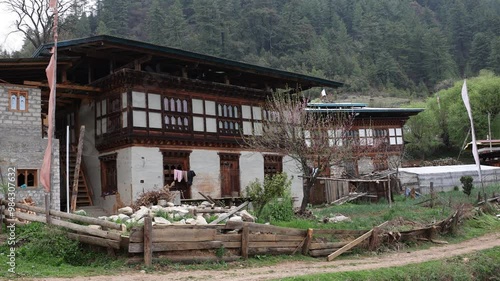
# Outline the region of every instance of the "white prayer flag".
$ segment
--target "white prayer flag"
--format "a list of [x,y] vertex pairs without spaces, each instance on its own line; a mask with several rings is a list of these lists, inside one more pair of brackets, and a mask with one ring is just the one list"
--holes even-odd
[[321,92],[321,95],[322,97],[326,96],[326,92],[324,88]]
[[466,80],[464,80],[464,82],[461,93],[464,104],[467,110],[471,125],[472,145],[472,151],[473,155],[477,168],[480,181],[482,182],[482,178],[481,171],[480,163],[478,153],[476,140],[474,127],[472,114],[470,105],[469,100],[466,82]]

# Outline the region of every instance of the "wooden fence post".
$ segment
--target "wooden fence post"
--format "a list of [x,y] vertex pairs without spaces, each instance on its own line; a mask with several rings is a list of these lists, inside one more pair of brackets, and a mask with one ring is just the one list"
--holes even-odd
[[302,250],[302,254],[304,255],[308,255],[309,250],[313,235],[313,229],[309,228],[307,231],[306,237],[304,243]]
[[45,202],[45,209],[46,223],[48,224],[52,223],[50,221],[50,194],[46,193],[44,196]]
[[433,182],[430,182],[430,186],[431,202],[431,208],[434,208],[435,202],[435,196]]
[[248,255],[249,237],[249,229],[248,224],[244,224],[243,229],[242,227],[241,242],[241,254],[244,259],[248,259]]
[[146,266],[151,266],[152,264],[152,218],[148,216],[147,215],[144,219],[144,261]]

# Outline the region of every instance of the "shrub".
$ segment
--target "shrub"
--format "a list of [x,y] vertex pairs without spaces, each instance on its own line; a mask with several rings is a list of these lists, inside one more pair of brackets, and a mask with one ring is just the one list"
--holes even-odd
[[471,192],[473,188],[472,181],[473,183],[473,178],[470,176],[463,176],[460,178],[460,182],[462,183],[463,192],[469,196],[470,196]]
[[294,217],[293,204],[291,196],[288,192],[279,198],[275,198],[268,203],[263,209],[260,215],[259,220],[263,221],[272,222],[284,222],[291,221]]
[[271,176],[265,176],[263,185],[257,179],[249,184],[246,188],[246,195],[252,202],[256,211],[256,216],[258,217],[261,215],[262,211],[267,204],[276,198],[283,197],[290,188],[291,186],[291,181],[285,173],[281,173]]

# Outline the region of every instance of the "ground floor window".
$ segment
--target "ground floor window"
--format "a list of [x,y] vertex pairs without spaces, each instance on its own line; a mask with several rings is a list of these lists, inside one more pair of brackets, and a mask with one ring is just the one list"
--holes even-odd
[[283,171],[283,157],[279,155],[264,155],[264,175],[267,176],[273,176],[278,173],[282,173]]
[[17,169],[17,186],[21,188],[32,187],[38,187],[38,170],[34,169]]
[[115,154],[110,154],[99,157],[100,161],[101,171],[101,186],[102,196],[112,195],[117,193],[117,153],[113,153]]

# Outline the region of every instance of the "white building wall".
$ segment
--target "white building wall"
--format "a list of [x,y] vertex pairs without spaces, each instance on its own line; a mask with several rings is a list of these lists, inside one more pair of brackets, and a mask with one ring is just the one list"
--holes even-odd
[[191,194],[193,199],[204,199],[198,192],[202,192],[204,194],[218,199],[221,195],[220,170],[220,164],[218,152],[210,150],[193,150],[190,155],[190,169],[194,171],[196,175],[193,179],[193,183],[191,187]]
[[288,156],[284,156],[283,159],[283,172],[287,174],[290,179],[291,177],[292,183],[291,189],[292,197],[294,200],[294,207],[300,207],[303,197],[303,181],[302,174],[299,169],[299,164],[295,160]]
[[257,179],[261,182],[263,182],[264,176],[264,159],[262,154],[257,152],[241,152],[240,159],[239,164],[240,162],[240,178],[241,196],[246,196],[246,188],[249,184]]
[[[130,158],[131,162],[130,169],[132,189],[132,200],[135,201],[142,193],[163,188],[163,156],[158,147],[130,147]],[[117,177],[121,177],[119,173]]]

